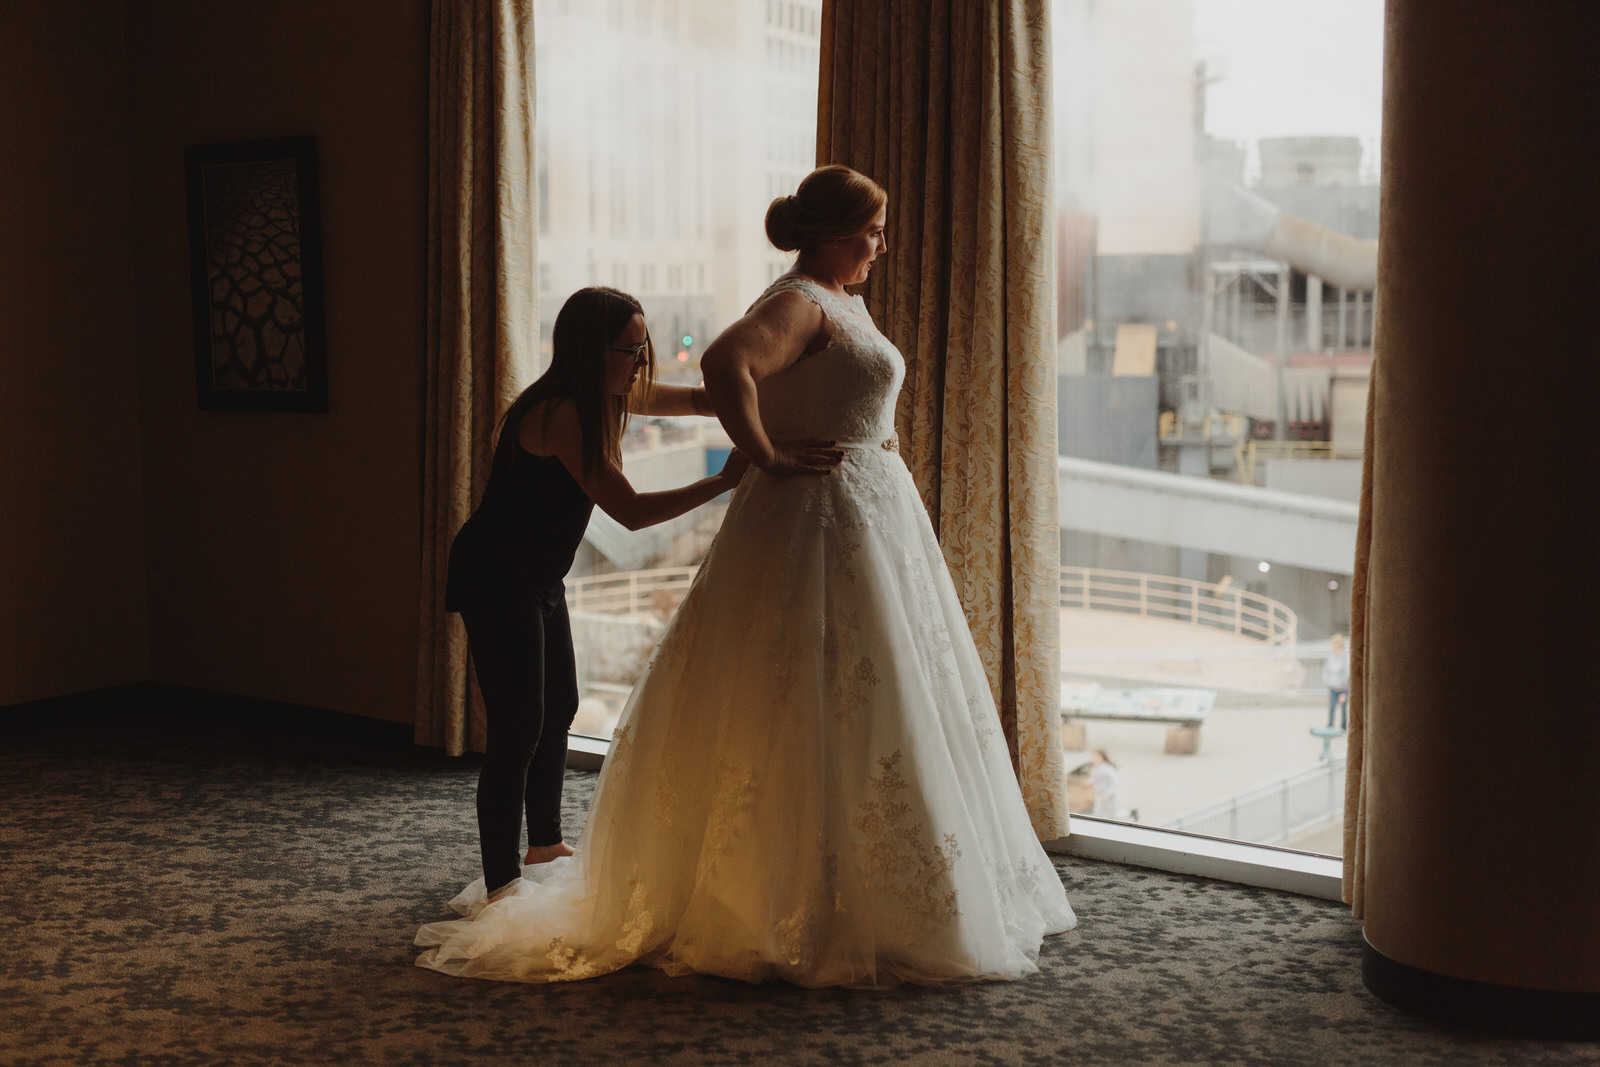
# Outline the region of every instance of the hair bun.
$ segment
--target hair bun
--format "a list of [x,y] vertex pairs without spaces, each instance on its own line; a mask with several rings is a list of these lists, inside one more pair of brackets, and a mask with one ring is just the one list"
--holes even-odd
[[775,247],[782,251],[794,251],[800,248],[802,241],[802,236],[797,217],[799,206],[797,198],[791,194],[774,199],[769,206],[765,218],[765,227],[768,238]]
[[826,242],[863,234],[888,201],[885,191],[869,177],[843,165],[833,164],[815,169],[801,182],[796,194],[779,197],[770,203],[765,219],[767,235],[775,247],[786,252],[812,248]]

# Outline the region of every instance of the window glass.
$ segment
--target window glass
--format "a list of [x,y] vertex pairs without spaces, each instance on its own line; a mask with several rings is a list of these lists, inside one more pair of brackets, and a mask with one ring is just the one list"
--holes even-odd
[[[1063,739],[1075,811],[1334,854],[1340,850],[1344,747],[1339,638],[1347,632],[1365,394],[1371,364],[1381,76],[1381,0],[1335,5],[1296,0],[1055,0],[1052,76],[1055,94],[1059,441],[1065,526],[1060,530]],[[659,18],[623,18],[623,7],[537,0],[541,329],[547,356],[551,322],[565,297],[584,284],[636,284],[656,343],[660,380],[696,384],[703,346],[791,263],[766,243],[761,223],[768,201],[794,189],[813,164],[821,0],[683,0]],[[599,517],[577,558],[570,594],[585,702],[574,731],[604,738],[721,518],[716,503],[664,526],[631,534]],[[639,420],[625,443],[625,469],[639,488],[675,486],[716,467],[729,445],[711,420]]]
[[[535,0],[541,360],[548,360],[552,324],[566,297],[586,285],[607,284],[632,291],[644,306],[662,383],[700,384],[699,358],[709,340],[734,320],[793,260],[767,243],[762,220],[772,198],[793,191],[813,165],[821,0],[663,0],[635,5]],[[718,526],[726,504],[718,501],[657,527],[631,532],[597,512],[575,562],[567,590],[583,699],[573,733],[608,739],[625,700]],[[731,446],[713,419],[634,419],[624,443],[624,471],[638,490],[680,486],[719,469]]]
[[1061,578],[1063,739],[1074,811],[1337,855],[1342,843],[1344,654],[1372,333],[1378,206],[1382,0],[1109,0],[1055,0],[1053,58],[1057,160],[1058,401],[1062,491]]

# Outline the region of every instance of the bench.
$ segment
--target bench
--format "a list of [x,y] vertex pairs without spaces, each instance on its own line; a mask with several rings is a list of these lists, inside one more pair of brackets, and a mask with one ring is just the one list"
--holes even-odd
[[1169,754],[1195,754],[1199,747],[1201,725],[1212,709],[1216,696],[1215,690],[1174,687],[1121,688],[1103,686],[1097,683],[1071,684],[1063,682],[1060,687],[1060,707],[1063,748],[1074,751],[1088,749],[1085,720],[1140,721],[1169,724],[1164,751]]

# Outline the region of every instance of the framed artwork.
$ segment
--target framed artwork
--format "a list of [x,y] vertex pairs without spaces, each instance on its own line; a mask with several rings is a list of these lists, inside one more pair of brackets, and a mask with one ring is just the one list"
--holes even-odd
[[189,146],[185,149],[196,375],[199,407],[213,410],[327,412],[328,396],[322,293],[321,244],[315,140],[310,135],[262,140]]

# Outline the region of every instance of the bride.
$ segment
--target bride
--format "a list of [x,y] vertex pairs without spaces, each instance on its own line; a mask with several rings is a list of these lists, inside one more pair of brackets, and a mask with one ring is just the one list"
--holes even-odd
[[735,493],[720,532],[620,720],[575,856],[532,867],[491,903],[480,879],[450,903],[464,918],[421,928],[419,965],[462,976],[539,982],[587,978],[633,964],[758,981],[869,987],[1023,976],[1034,972],[1042,938],[1076,923],[1060,880],[1031,829],[984,672],[935,537],[894,437],[893,413],[904,370],[903,358],[844,287],[862,282],[883,250],[886,196],[876,182],[846,167],[813,171],[794,195],[772,202],[765,225],[777,248],[800,252],[795,263],[704,354],[705,385],[732,439],[755,466]]

